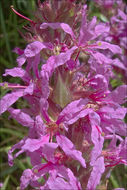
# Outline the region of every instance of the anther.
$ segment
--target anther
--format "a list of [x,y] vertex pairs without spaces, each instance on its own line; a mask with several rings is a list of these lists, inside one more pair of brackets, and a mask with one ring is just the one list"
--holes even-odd
[[98,42],[98,46],[101,46],[103,44],[100,42]]
[[38,170],[36,169],[34,169],[34,173],[38,173]]
[[3,89],[7,89],[8,87],[8,83],[5,82],[3,86]]

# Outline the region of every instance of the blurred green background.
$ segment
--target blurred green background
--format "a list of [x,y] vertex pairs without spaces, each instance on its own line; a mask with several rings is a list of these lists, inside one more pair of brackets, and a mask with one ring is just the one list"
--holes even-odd
[[[11,51],[16,47],[25,48],[26,43],[19,33],[23,27],[28,22],[19,17],[11,10],[10,6],[13,5],[15,9],[19,11],[22,14],[34,20],[34,12],[36,8],[37,0],[0,0],[0,16],[1,20],[0,35],[0,77],[1,83],[2,81],[15,82],[20,82],[18,78],[4,77],[3,79],[2,75],[6,68],[12,68],[17,66],[16,59],[17,55]],[[0,118],[0,182],[4,183],[2,190],[18,190],[19,188],[20,177],[24,169],[31,168],[30,162],[28,158],[22,155],[17,158],[13,167],[9,167],[7,157],[7,153],[10,147],[22,139],[27,132],[27,129],[19,124],[13,119],[8,119],[9,113],[4,113]],[[123,165],[120,165],[114,169],[113,168],[112,174],[108,182],[108,190],[119,187],[125,187],[127,179],[127,171]],[[101,20],[105,18],[98,12],[94,12],[95,9],[92,4],[92,16],[95,15]],[[20,106],[25,104],[21,98],[16,105],[17,108],[20,108]],[[1,92],[0,96],[2,97],[8,90],[1,88]],[[100,190],[105,189],[105,186],[102,186]],[[89,1],[91,5],[91,2],[93,5],[93,1]]]

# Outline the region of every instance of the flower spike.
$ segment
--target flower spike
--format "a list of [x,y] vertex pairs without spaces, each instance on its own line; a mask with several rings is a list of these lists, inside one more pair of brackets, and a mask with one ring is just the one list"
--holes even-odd
[[[8,151],[8,161],[10,166],[13,166],[14,160],[23,153],[29,158],[30,163],[29,168],[25,169],[20,179],[20,190],[24,190],[29,188],[41,190],[48,189],[81,190],[85,189],[90,190],[102,189],[102,185],[108,187],[106,181],[114,167],[122,164],[127,165],[127,143],[126,132],[127,128],[124,121],[127,109],[124,106],[127,96],[127,86],[124,81],[127,73],[126,65],[125,61],[126,57],[126,46],[125,42],[126,32],[126,22],[127,18],[123,10],[122,0],[119,4],[113,0],[113,3],[100,0],[92,0],[87,7],[87,0],[45,0],[42,4],[41,0],[37,0],[38,6],[32,20],[19,13],[12,5],[11,8],[14,13],[24,19],[29,21],[28,26],[22,26],[27,31],[19,32],[26,41],[26,46],[23,50],[17,47],[13,50],[18,56],[16,59],[17,65],[12,68],[5,69],[4,77],[11,76],[13,80],[8,80],[11,82],[1,82],[0,86],[3,92],[0,101],[0,115],[7,111],[9,112],[10,126],[14,123],[12,119],[16,120],[20,125],[27,128],[28,134]],[[98,3],[102,7],[96,7],[101,13],[101,17],[94,17],[89,21],[91,17],[91,2],[95,1],[94,6]],[[106,8],[107,12],[103,12]]]

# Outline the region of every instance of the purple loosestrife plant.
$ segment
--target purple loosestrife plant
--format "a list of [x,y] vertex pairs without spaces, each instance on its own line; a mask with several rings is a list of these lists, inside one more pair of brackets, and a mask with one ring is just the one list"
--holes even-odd
[[[118,45],[105,41],[103,36],[109,34],[110,30],[110,26],[105,23],[99,23],[94,16],[90,22],[87,17],[88,12],[87,5],[77,4],[75,0],[59,1],[57,0],[49,1],[42,3],[38,0],[39,8],[37,11],[35,20],[33,21],[21,15],[12,6],[12,9],[15,13],[29,21],[29,33],[23,36],[27,41],[27,45],[25,49],[15,48],[14,52],[18,54],[17,61],[18,66],[11,69],[6,69],[4,76],[20,77],[23,85],[4,82],[0,84],[2,87],[10,89],[11,93],[6,94],[0,101],[1,107],[0,113],[8,111],[11,117],[15,119],[22,125],[28,128],[28,135],[10,149],[8,155],[9,165],[12,166],[15,158],[24,153],[30,158],[32,169],[26,169],[23,173],[20,180],[20,189],[25,190],[29,185],[34,189],[43,190],[67,190],[82,190],[95,190],[102,182],[103,176],[109,177],[110,170],[115,166],[119,164],[123,164],[127,165],[127,154],[126,150],[127,140],[125,137],[126,133],[126,127],[124,119],[127,110],[123,106],[126,96],[126,85],[122,85],[113,90],[110,86],[110,80],[113,73],[113,67],[114,59],[106,54],[122,57],[122,50]],[[21,97],[28,102],[27,108],[17,109],[12,106]]]

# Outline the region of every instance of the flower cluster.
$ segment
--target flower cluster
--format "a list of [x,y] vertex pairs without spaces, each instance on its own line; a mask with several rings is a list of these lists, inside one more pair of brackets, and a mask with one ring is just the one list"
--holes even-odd
[[[113,90],[110,84],[111,77],[114,76],[113,69],[113,65],[119,66],[120,61],[123,60],[122,48],[124,44],[123,40],[120,48],[118,44],[113,44],[113,39],[107,40],[112,30],[109,23],[98,22],[96,17],[93,17],[91,21],[88,21],[87,16],[88,12],[87,5],[77,4],[75,0],[64,0],[60,1],[56,0],[50,1],[44,1],[43,5],[39,0],[39,7],[34,21],[22,16],[24,18],[30,22],[30,26],[27,28],[29,32],[24,37],[28,43],[25,49],[15,48],[14,52],[18,54],[17,60],[18,66],[11,69],[6,69],[4,76],[19,77],[22,81],[22,85],[9,83],[5,82],[0,85],[13,91],[5,95],[0,101],[1,107],[0,113],[8,111],[11,117],[15,119],[22,125],[28,128],[28,136],[26,136],[9,150],[8,155],[9,165],[12,166],[14,159],[24,152],[30,158],[32,169],[26,169],[21,176],[20,190],[24,190],[29,185],[33,188],[40,190],[54,190],[52,189],[61,190],[82,190],[80,189],[94,190],[101,182],[101,177],[106,174],[109,178],[110,168],[120,164],[127,164],[127,156],[126,152],[127,138],[123,138],[126,134],[126,126],[123,120],[127,111],[123,106],[126,96],[126,85],[122,85]],[[21,97],[28,102],[28,108],[16,109],[11,106]],[[118,32],[118,36],[124,34],[123,29],[123,25],[124,21],[119,21],[116,17],[110,22],[117,22],[121,27]],[[21,16],[16,10],[12,7],[13,11],[17,14]],[[123,20],[125,15],[119,11]]]
[[[117,74],[118,75],[114,77],[119,79],[118,74],[119,73],[123,74],[122,75],[122,80],[125,81],[126,81],[127,77],[127,61],[126,63],[127,55],[127,45],[126,41],[127,33],[126,34],[127,28],[127,22],[126,24],[127,17],[126,13],[123,11],[127,11],[125,9],[127,8],[125,4],[122,0],[113,0],[111,1],[107,0],[101,1],[103,0],[94,0],[97,4],[95,5],[99,5],[99,7],[102,13],[107,17],[109,26],[110,26],[110,31],[106,34],[104,34],[102,38],[106,40],[105,41],[118,45],[121,47],[123,52],[121,56],[117,56],[117,58],[115,58],[113,63],[112,64],[114,70],[115,70]],[[112,54],[108,54],[109,58],[112,58],[113,56]],[[105,9],[108,11],[103,11]]]

